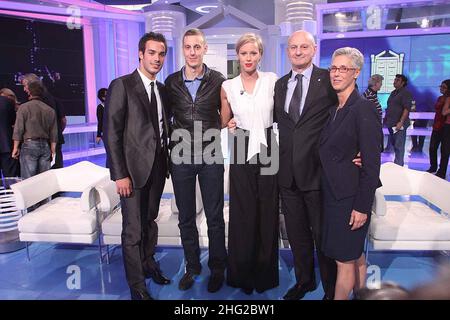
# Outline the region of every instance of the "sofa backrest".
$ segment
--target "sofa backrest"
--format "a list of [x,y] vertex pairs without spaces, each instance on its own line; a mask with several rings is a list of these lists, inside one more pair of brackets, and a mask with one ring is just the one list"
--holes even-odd
[[47,198],[60,191],[57,178],[54,170],[49,170],[19,182],[11,185],[11,189],[13,190],[17,208],[23,210],[28,208]]
[[93,186],[105,177],[109,177],[109,170],[105,168],[96,165],[88,161],[82,161],[68,167],[52,170],[55,172],[58,182],[59,187],[59,191],[76,192],[82,192],[89,187]]
[[386,195],[414,195],[418,194],[419,190],[418,186],[418,182],[423,174],[423,172],[412,170],[398,165],[391,162],[381,164],[380,179],[383,185],[380,189],[381,192]]
[[440,178],[432,174],[428,173],[424,173],[420,181],[419,186],[419,190],[418,194],[424,198],[424,199],[438,207],[444,212],[450,214],[450,182]]

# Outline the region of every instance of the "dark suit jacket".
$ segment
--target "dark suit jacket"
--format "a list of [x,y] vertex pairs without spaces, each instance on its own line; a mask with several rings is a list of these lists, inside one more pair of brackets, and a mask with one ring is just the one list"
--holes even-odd
[[62,120],[65,116],[64,110],[62,105],[59,99],[57,99],[52,95],[50,93],[46,88],[42,96],[42,101],[48,105],[53,109],[55,110],[57,120],[58,140],[58,144],[63,144],[66,142],[65,141],[62,128]]
[[[105,115],[103,124],[105,145],[109,162],[109,166],[112,180],[117,180],[130,176],[134,188],[141,188],[146,184],[151,172],[160,138],[152,124],[150,109],[150,102],[142,80],[137,70],[130,74],[113,80],[108,89],[105,105]],[[163,106],[164,132],[168,132],[166,93],[164,84],[156,82]],[[167,148],[163,149],[167,159]]]
[[96,111],[97,119],[97,137],[102,137],[103,135],[103,124],[104,106],[101,104],[100,103],[97,107]]
[[277,81],[275,86],[274,109],[274,121],[278,123],[279,134],[280,164],[278,175],[278,179],[280,186],[290,188],[294,178],[298,188],[302,191],[320,190],[320,163],[318,149],[320,136],[322,129],[328,118],[330,106],[335,104],[337,100],[336,95],[330,83],[329,73],[327,70],[318,68],[313,66],[310,83],[302,113],[298,122],[295,124],[284,110],[287,90],[287,86],[291,73],[284,76]]
[[13,102],[6,97],[0,96],[0,153],[10,153],[12,150],[12,144],[13,126],[15,122],[16,116],[15,108]]
[[[379,146],[382,142],[382,127],[374,104],[360,96],[355,88],[340,112],[340,119],[336,124],[330,125],[336,109],[332,108],[330,112],[330,119],[322,134],[320,142],[320,155],[323,171],[329,182],[334,195],[337,200],[355,196],[354,209],[364,213],[370,213],[375,190],[380,185],[379,180],[381,150]],[[355,166],[352,161],[359,151],[361,152],[362,168]]]

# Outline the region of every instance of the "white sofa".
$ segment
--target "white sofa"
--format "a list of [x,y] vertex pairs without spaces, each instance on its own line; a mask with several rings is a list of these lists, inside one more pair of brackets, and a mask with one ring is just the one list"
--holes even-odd
[[[122,215],[120,207],[120,199],[116,192],[114,181],[105,181],[96,187],[100,200],[100,207],[102,211],[111,213],[105,219],[102,224],[103,243],[107,245],[107,250],[109,251],[109,245],[117,245],[121,244],[122,221]],[[172,182],[169,178],[166,182],[162,197],[158,216],[156,220],[158,227],[158,245],[177,245],[181,246],[180,234],[178,224],[178,210],[173,192]],[[208,247],[208,240],[206,218],[204,213],[199,184],[197,181],[196,192],[197,220],[197,224],[199,235],[199,242],[201,247]],[[224,191],[228,195],[228,166],[225,166],[224,181]],[[226,222],[225,231],[227,237],[228,223],[228,202],[225,202],[224,210],[225,224]],[[110,254],[107,254],[108,259]]]
[[[450,250],[450,219],[448,215],[450,211],[450,183],[429,173],[413,170],[390,163],[384,163],[381,167],[380,177],[383,186],[376,191],[372,218],[369,230],[369,238],[374,250]],[[397,199],[384,198],[391,195],[402,196],[402,201],[392,201]],[[420,202],[415,196],[421,196],[427,203]],[[432,209],[433,205],[440,209],[440,213]]]
[[[83,161],[65,168],[50,170],[11,185],[16,201],[16,207],[25,213],[18,222],[19,237],[21,241],[30,242],[50,242],[92,244],[98,238],[99,228],[102,218],[98,213],[96,205],[99,201],[94,187],[100,182],[109,180],[109,170],[87,161]],[[81,193],[81,197],[57,197],[49,201],[26,214],[26,209],[33,206],[59,192]]]

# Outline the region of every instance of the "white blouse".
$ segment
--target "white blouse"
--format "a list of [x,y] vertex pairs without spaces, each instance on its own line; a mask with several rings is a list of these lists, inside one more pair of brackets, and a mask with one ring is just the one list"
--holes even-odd
[[258,77],[252,94],[246,93],[240,75],[232,79],[224,81],[222,86],[225,91],[227,98],[232,110],[234,118],[238,127],[250,131],[247,157],[247,161],[260,152],[260,144],[267,145],[265,129],[271,127],[273,123],[274,93],[275,83],[277,79],[277,74],[270,72],[258,72]]

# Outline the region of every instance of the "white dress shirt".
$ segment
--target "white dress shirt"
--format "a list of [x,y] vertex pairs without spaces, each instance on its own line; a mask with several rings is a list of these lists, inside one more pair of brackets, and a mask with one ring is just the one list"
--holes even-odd
[[266,140],[265,129],[271,127],[273,123],[274,93],[275,83],[277,79],[277,74],[270,72],[261,72],[257,71],[258,77],[252,94],[247,93],[244,88],[240,75],[232,79],[224,81],[222,86],[226,93],[228,102],[230,104],[237,127],[250,131],[247,157],[247,161],[260,152],[260,144],[268,145]]
[[[302,81],[302,95],[301,104],[299,107],[299,114],[301,115],[303,110],[306,98],[308,91],[310,81],[313,68],[312,64],[301,73],[303,74]],[[284,108],[285,112],[289,114],[289,105],[291,101],[297,82],[296,76],[298,73],[292,70],[291,76],[288,81],[287,88],[286,98]]]
[[159,129],[161,139],[162,139],[163,129],[162,107],[162,104],[160,96],[156,82],[156,80],[151,80],[144,75],[138,68],[137,70],[144,84],[149,100],[150,103],[151,101],[151,83],[154,82],[154,89],[156,97],[157,102],[157,106]]

